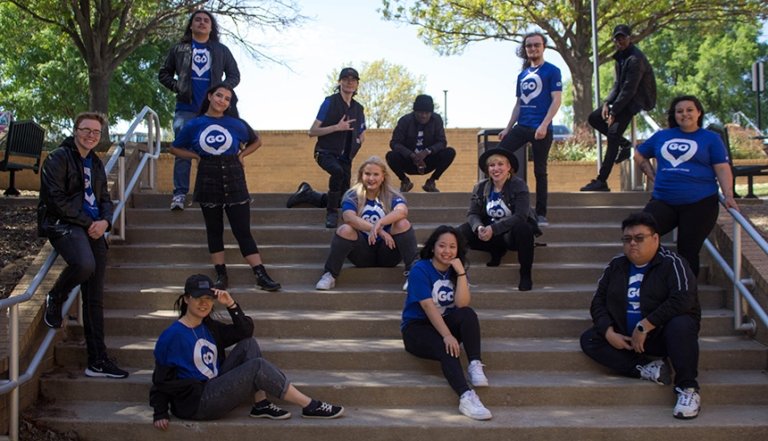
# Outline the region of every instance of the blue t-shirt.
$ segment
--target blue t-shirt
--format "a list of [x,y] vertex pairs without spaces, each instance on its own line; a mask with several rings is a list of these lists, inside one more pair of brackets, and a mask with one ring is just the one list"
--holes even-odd
[[561,73],[558,67],[545,61],[541,66],[527,68],[518,75],[516,93],[517,98],[520,102],[520,111],[517,123],[522,126],[537,128],[544,119],[552,102],[552,92],[562,91]]
[[205,97],[207,91],[211,86],[211,52],[206,43],[199,43],[193,40],[192,43],[192,59],[190,77],[192,84],[192,95],[191,103],[187,103],[177,102],[176,109],[178,111],[198,112]]
[[700,129],[691,133],[682,132],[679,127],[658,131],[636,149],[645,158],[657,158],[657,170],[652,197],[673,205],[690,204],[701,200],[718,192],[718,187],[714,165],[729,162],[728,153],[719,135],[706,129]]
[[501,193],[497,192],[494,190],[490,192],[486,205],[486,212],[490,219],[491,223],[494,223],[508,217],[512,216],[512,212],[506,204],[501,196]]
[[161,334],[155,346],[154,354],[157,364],[175,367],[177,372],[177,378],[182,379],[190,378],[205,381],[219,376],[219,364],[216,343],[207,327],[203,323],[195,328],[189,328],[177,320]]
[[83,161],[84,186],[83,209],[93,220],[98,220],[100,213],[93,190],[92,183],[92,165],[93,161],[91,156],[87,156]]
[[630,269],[627,294],[627,329],[629,334],[631,335],[637,323],[642,320],[642,315],[640,307],[640,289],[648,264],[639,267],[631,263],[630,264]]
[[202,156],[237,155],[241,144],[247,144],[253,141],[247,126],[242,120],[228,116],[212,117],[205,115],[201,115],[189,121],[181,130],[174,141],[172,146],[190,150]]
[[[359,216],[372,224],[374,224],[386,215],[383,205],[379,199],[373,200],[366,199],[365,204]],[[357,196],[354,190],[350,190],[345,193],[341,206],[342,213],[348,210],[358,213]],[[406,204],[405,198],[398,196],[394,196],[391,203],[390,211],[394,209],[398,204]],[[387,225],[382,229],[389,233],[391,229],[391,225]],[[367,238],[368,232],[362,230],[362,232]],[[379,236],[378,240],[382,240]]]
[[454,269],[450,268],[443,274],[434,268],[430,259],[422,259],[415,263],[408,274],[408,289],[402,314],[401,330],[403,330],[410,321],[429,319],[420,304],[421,300],[431,299],[437,308],[443,316],[455,308],[455,286],[450,277]]

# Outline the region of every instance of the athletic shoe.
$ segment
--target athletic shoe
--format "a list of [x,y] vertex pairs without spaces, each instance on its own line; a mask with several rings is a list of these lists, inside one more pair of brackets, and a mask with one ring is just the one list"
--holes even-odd
[[492,418],[492,414],[482,403],[474,390],[468,390],[462,394],[460,398],[459,411],[464,415],[470,418],[478,420],[488,420]]
[[598,179],[593,179],[590,183],[580,188],[580,191],[592,191],[611,192],[606,182],[602,181]]
[[343,415],[344,409],[342,406],[337,406],[324,402],[319,402],[318,406],[311,410],[307,408],[302,409],[302,418],[323,419],[332,419],[337,418]]
[[90,364],[85,371],[85,375],[89,377],[115,378],[120,379],[128,377],[129,373],[116,366],[113,361],[105,357],[103,359]]
[[667,385],[671,384],[671,374],[669,368],[664,362],[665,361],[658,359],[644,365],[637,365],[636,368],[640,373],[642,379],[648,380],[661,385]]
[[630,158],[632,151],[631,145],[625,147],[622,146],[619,151],[615,160],[615,164],[618,164]]
[[405,292],[407,292],[408,288],[408,281],[409,271],[404,271],[403,274],[405,278],[405,281],[403,285],[402,290]]
[[400,190],[401,193],[406,193],[410,191],[414,186],[414,185],[411,181],[406,179],[406,180],[401,181]]
[[544,227],[549,226],[549,224],[548,220],[545,216],[541,215],[537,215],[537,222],[540,227]]
[[484,364],[479,360],[474,360],[469,363],[468,368],[468,373],[471,384],[475,387],[487,387],[489,384],[487,377],[484,373],[483,368]]
[[329,290],[335,287],[335,279],[330,272],[325,272],[317,283],[316,286],[316,290]]
[[430,178],[431,179],[427,179],[422,188],[425,192],[431,193],[435,193],[439,192],[439,189],[437,189],[435,180]]
[[698,416],[700,408],[700,396],[694,388],[687,388],[685,389],[675,388],[675,392],[677,393],[677,401],[673,411],[673,417],[680,419],[692,419]]
[[287,419],[291,418],[291,413],[281,408],[270,402],[265,406],[257,407],[255,404],[252,408],[250,413],[250,417],[255,418],[265,418],[275,420],[280,420]]
[[173,196],[172,201],[170,205],[170,210],[175,211],[183,211],[184,209],[185,202],[186,196],[182,194],[178,194]]
[[61,305],[54,299],[50,293],[47,293],[45,300],[45,304],[44,323],[50,328],[56,329],[61,328],[62,324],[62,314]]

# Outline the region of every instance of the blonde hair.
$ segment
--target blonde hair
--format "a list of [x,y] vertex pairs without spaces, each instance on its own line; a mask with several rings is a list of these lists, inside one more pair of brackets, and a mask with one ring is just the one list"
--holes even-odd
[[509,179],[513,176],[514,172],[512,165],[509,159],[505,156],[501,154],[492,154],[486,159],[485,168],[485,173],[489,175],[489,164],[494,160],[498,158],[503,159],[510,168],[507,179]]
[[365,167],[369,165],[373,165],[377,166],[382,170],[383,180],[375,199],[382,204],[385,214],[391,211],[392,200],[397,197],[402,197],[400,193],[391,185],[391,178],[385,162],[379,156],[371,156],[360,165],[358,170],[356,183],[350,188],[349,192],[354,192],[357,203],[358,215],[361,215],[366,202],[366,190],[363,181],[363,172]]

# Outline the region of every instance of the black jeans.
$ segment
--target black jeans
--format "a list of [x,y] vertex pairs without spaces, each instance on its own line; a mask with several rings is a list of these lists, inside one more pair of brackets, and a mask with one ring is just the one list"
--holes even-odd
[[225,211],[232,231],[238,243],[242,255],[245,257],[259,252],[257,245],[250,231],[250,203],[236,205],[207,207],[201,205],[201,209],[204,219],[206,229],[208,248],[211,254],[224,251],[223,234],[224,230],[223,217]]
[[[429,155],[424,160],[426,167],[423,175],[434,171],[430,179],[439,180],[442,175],[452,163],[456,156],[456,152],[452,147],[447,147],[437,152]],[[415,175],[419,174],[417,167],[410,158],[403,157],[399,152],[391,151],[386,154],[386,159],[387,163],[397,177],[402,181],[408,180],[406,174]]]
[[597,179],[606,182],[613,168],[615,159],[617,156],[620,144],[630,142],[622,136],[635,114],[627,109],[614,116],[614,122],[609,126],[602,116],[602,106],[590,113],[588,120],[589,124],[607,138],[607,147],[601,165]]
[[[442,336],[437,331],[428,319],[410,322],[402,332],[402,336],[406,351],[417,357],[440,361],[443,373],[453,390],[460,396],[470,388],[465,377],[459,358],[449,355],[446,351]],[[469,361],[481,360],[481,339],[479,321],[475,311],[469,307],[462,307],[448,313],[443,318],[451,333],[463,345]]]
[[[699,388],[697,380],[698,372],[699,350],[698,340],[699,324],[696,319],[688,315],[681,315],[673,318],[663,326],[655,329],[648,334],[644,346],[647,355],[662,357],[668,356],[675,372],[674,385],[681,388]],[[600,364],[624,376],[639,378],[640,374],[635,366],[647,364],[650,360],[645,354],[639,354],[631,350],[622,350],[614,348],[593,326],[581,335],[581,347],[584,353]]]
[[72,289],[80,284],[83,303],[82,307],[84,330],[89,365],[106,357],[106,348],[104,340],[103,293],[107,256],[107,245],[104,237],[94,240],[89,237],[85,229],[79,226],[69,225],[69,233],[56,237],[48,237],[53,247],[65,261],[67,265],[59,276],[50,292],[55,301],[63,303]]
[[[519,125],[515,125],[512,129],[500,142],[497,147],[506,149],[513,152],[525,146],[530,142],[532,146],[532,151],[534,166],[534,172],[536,184],[536,205],[535,210],[537,215],[546,216],[547,212],[548,182],[547,166],[548,156],[552,144],[553,136],[551,128],[547,131],[546,136],[542,139],[536,141],[535,136],[536,128],[527,127]],[[519,164],[520,167],[526,167],[526,164]]]
[[331,243],[328,257],[324,266],[324,270],[331,273],[336,279],[339,275],[344,262],[348,258],[356,267],[395,267],[402,259],[406,272],[410,268],[417,255],[417,242],[414,229],[410,228],[406,231],[392,236],[396,245],[394,249],[388,248],[383,239],[373,245],[369,245],[367,236],[358,231],[356,240],[346,240],[335,233]]
[[317,152],[314,157],[319,166],[329,174],[328,192],[342,194],[350,188],[351,172],[351,160],[328,153]]
[[516,250],[518,254],[518,261],[520,268],[520,273],[530,277],[534,258],[534,234],[532,226],[527,223],[517,225],[505,233],[500,235],[494,235],[488,242],[480,240],[472,230],[468,223],[464,223],[458,229],[471,249],[489,252],[491,256],[500,258],[506,254],[507,250]]

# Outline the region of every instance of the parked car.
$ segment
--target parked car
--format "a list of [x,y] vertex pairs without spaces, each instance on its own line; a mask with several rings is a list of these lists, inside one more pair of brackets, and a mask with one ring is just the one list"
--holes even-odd
[[567,126],[563,125],[554,124],[552,127],[553,133],[553,141],[564,141],[573,136],[572,132]]

